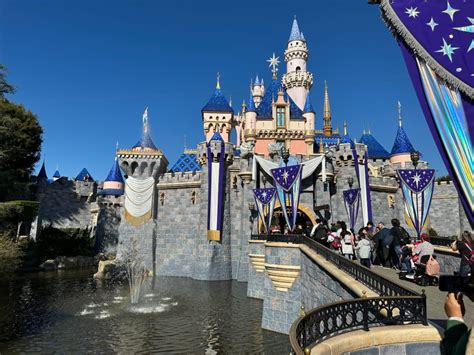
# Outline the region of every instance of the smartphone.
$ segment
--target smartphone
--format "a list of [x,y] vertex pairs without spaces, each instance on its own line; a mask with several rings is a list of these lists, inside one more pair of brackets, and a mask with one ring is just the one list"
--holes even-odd
[[462,292],[469,293],[474,292],[474,284],[470,283],[470,277],[463,277],[458,275],[452,276],[454,275],[441,275],[439,278],[439,291],[453,292],[457,293],[458,292]]

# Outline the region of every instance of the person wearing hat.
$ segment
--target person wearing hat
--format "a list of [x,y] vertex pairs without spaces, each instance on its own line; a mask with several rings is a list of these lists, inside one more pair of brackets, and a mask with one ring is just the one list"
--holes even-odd
[[420,235],[422,242],[415,247],[412,254],[417,256],[417,261],[415,262],[417,265],[422,264],[426,264],[429,259],[434,253],[434,246],[430,243],[429,239],[430,239],[428,234],[424,233]]

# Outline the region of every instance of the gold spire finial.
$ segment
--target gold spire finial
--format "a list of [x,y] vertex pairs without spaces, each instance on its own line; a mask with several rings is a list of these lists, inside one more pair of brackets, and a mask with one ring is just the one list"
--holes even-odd
[[319,153],[324,153],[324,147],[322,137],[320,138],[319,147]]
[[221,89],[220,84],[220,74],[221,73],[217,72],[217,78],[216,89],[220,90]]
[[330,136],[332,135],[331,116],[329,98],[327,81],[325,81],[324,100],[324,105],[323,116],[324,124],[323,131],[326,136]]

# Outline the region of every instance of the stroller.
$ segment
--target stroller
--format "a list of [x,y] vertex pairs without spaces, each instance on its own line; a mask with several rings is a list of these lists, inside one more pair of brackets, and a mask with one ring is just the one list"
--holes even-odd
[[[411,256],[411,247],[405,246],[402,250],[402,260],[404,260],[404,264],[406,265],[408,261],[410,262],[412,267],[410,269],[415,271],[411,273],[408,272],[407,268],[403,270],[399,273],[399,279],[415,282],[417,284],[421,286],[437,286],[439,282],[438,278],[440,269],[439,264],[436,259],[436,255],[425,255],[421,258],[419,264],[416,263],[418,259],[418,255]],[[405,259],[403,258],[410,258],[410,260]]]

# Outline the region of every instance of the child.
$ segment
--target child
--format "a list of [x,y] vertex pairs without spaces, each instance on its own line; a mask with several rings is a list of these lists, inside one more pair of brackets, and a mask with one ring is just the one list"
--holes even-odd
[[371,266],[371,262],[370,258],[371,252],[371,243],[368,239],[366,235],[362,233],[362,234],[359,235],[361,239],[360,240],[355,248],[355,249],[359,251],[360,263],[364,266],[368,268],[372,267]]

